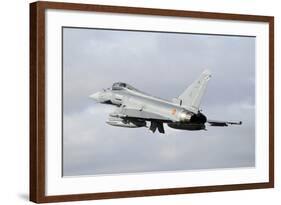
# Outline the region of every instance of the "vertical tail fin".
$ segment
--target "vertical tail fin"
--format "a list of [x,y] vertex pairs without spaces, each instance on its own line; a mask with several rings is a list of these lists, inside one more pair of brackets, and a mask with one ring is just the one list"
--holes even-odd
[[207,85],[207,83],[211,77],[211,75],[210,71],[206,70],[205,70],[196,81],[193,82],[178,98],[180,101],[181,99],[181,105],[191,111],[196,113],[199,111],[199,107],[201,102],[201,100],[205,92]]

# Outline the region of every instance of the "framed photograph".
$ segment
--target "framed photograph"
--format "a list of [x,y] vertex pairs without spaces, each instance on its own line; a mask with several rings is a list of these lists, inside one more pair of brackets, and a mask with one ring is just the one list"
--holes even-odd
[[30,200],[37,203],[161,195],[267,188],[274,188],[274,17],[249,15],[175,10],[50,2],[36,2],[30,4]]

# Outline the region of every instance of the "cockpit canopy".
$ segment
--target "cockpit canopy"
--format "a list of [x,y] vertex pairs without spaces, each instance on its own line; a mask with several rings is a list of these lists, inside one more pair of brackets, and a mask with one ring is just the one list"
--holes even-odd
[[112,85],[112,90],[123,90],[121,89],[126,88],[132,90],[138,90],[136,89],[130,85],[126,83],[121,82],[117,82]]
[[126,87],[126,83],[118,82],[117,82],[112,85],[112,90],[119,90]]

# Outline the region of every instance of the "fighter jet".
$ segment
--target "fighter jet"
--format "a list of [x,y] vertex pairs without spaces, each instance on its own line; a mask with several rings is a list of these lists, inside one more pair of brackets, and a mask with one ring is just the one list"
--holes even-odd
[[198,79],[193,82],[181,95],[171,100],[166,100],[150,95],[139,90],[126,83],[120,82],[114,83],[111,88],[104,89],[89,96],[91,98],[99,103],[115,105],[118,108],[111,114],[106,122],[110,125],[129,128],[134,128],[147,127],[154,133],[157,129],[161,133],[165,133],[163,124],[167,124],[170,128],[185,130],[206,130],[205,123],[211,126],[215,126],[242,125],[241,121],[237,122],[225,121],[208,120],[206,116],[201,112],[199,107],[208,82],[211,77],[211,73],[207,70],[205,70]]

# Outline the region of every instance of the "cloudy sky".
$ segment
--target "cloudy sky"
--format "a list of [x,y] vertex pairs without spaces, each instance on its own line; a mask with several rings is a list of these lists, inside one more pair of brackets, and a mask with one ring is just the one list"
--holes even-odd
[[[121,31],[73,28],[63,28],[63,176],[69,176],[167,171],[250,167],[255,166],[255,38],[251,37],[169,33]],[[145,128],[130,129],[111,126],[105,123],[108,116],[116,107],[98,104],[87,97],[91,94],[109,86],[116,81],[126,82],[147,93],[169,100],[180,95],[200,74],[205,69],[212,71],[212,77],[209,83],[201,105],[203,112],[209,119],[222,120],[243,120],[243,126],[217,127],[207,127],[208,131],[185,131],[172,129],[165,125],[166,134],[153,133]]]

